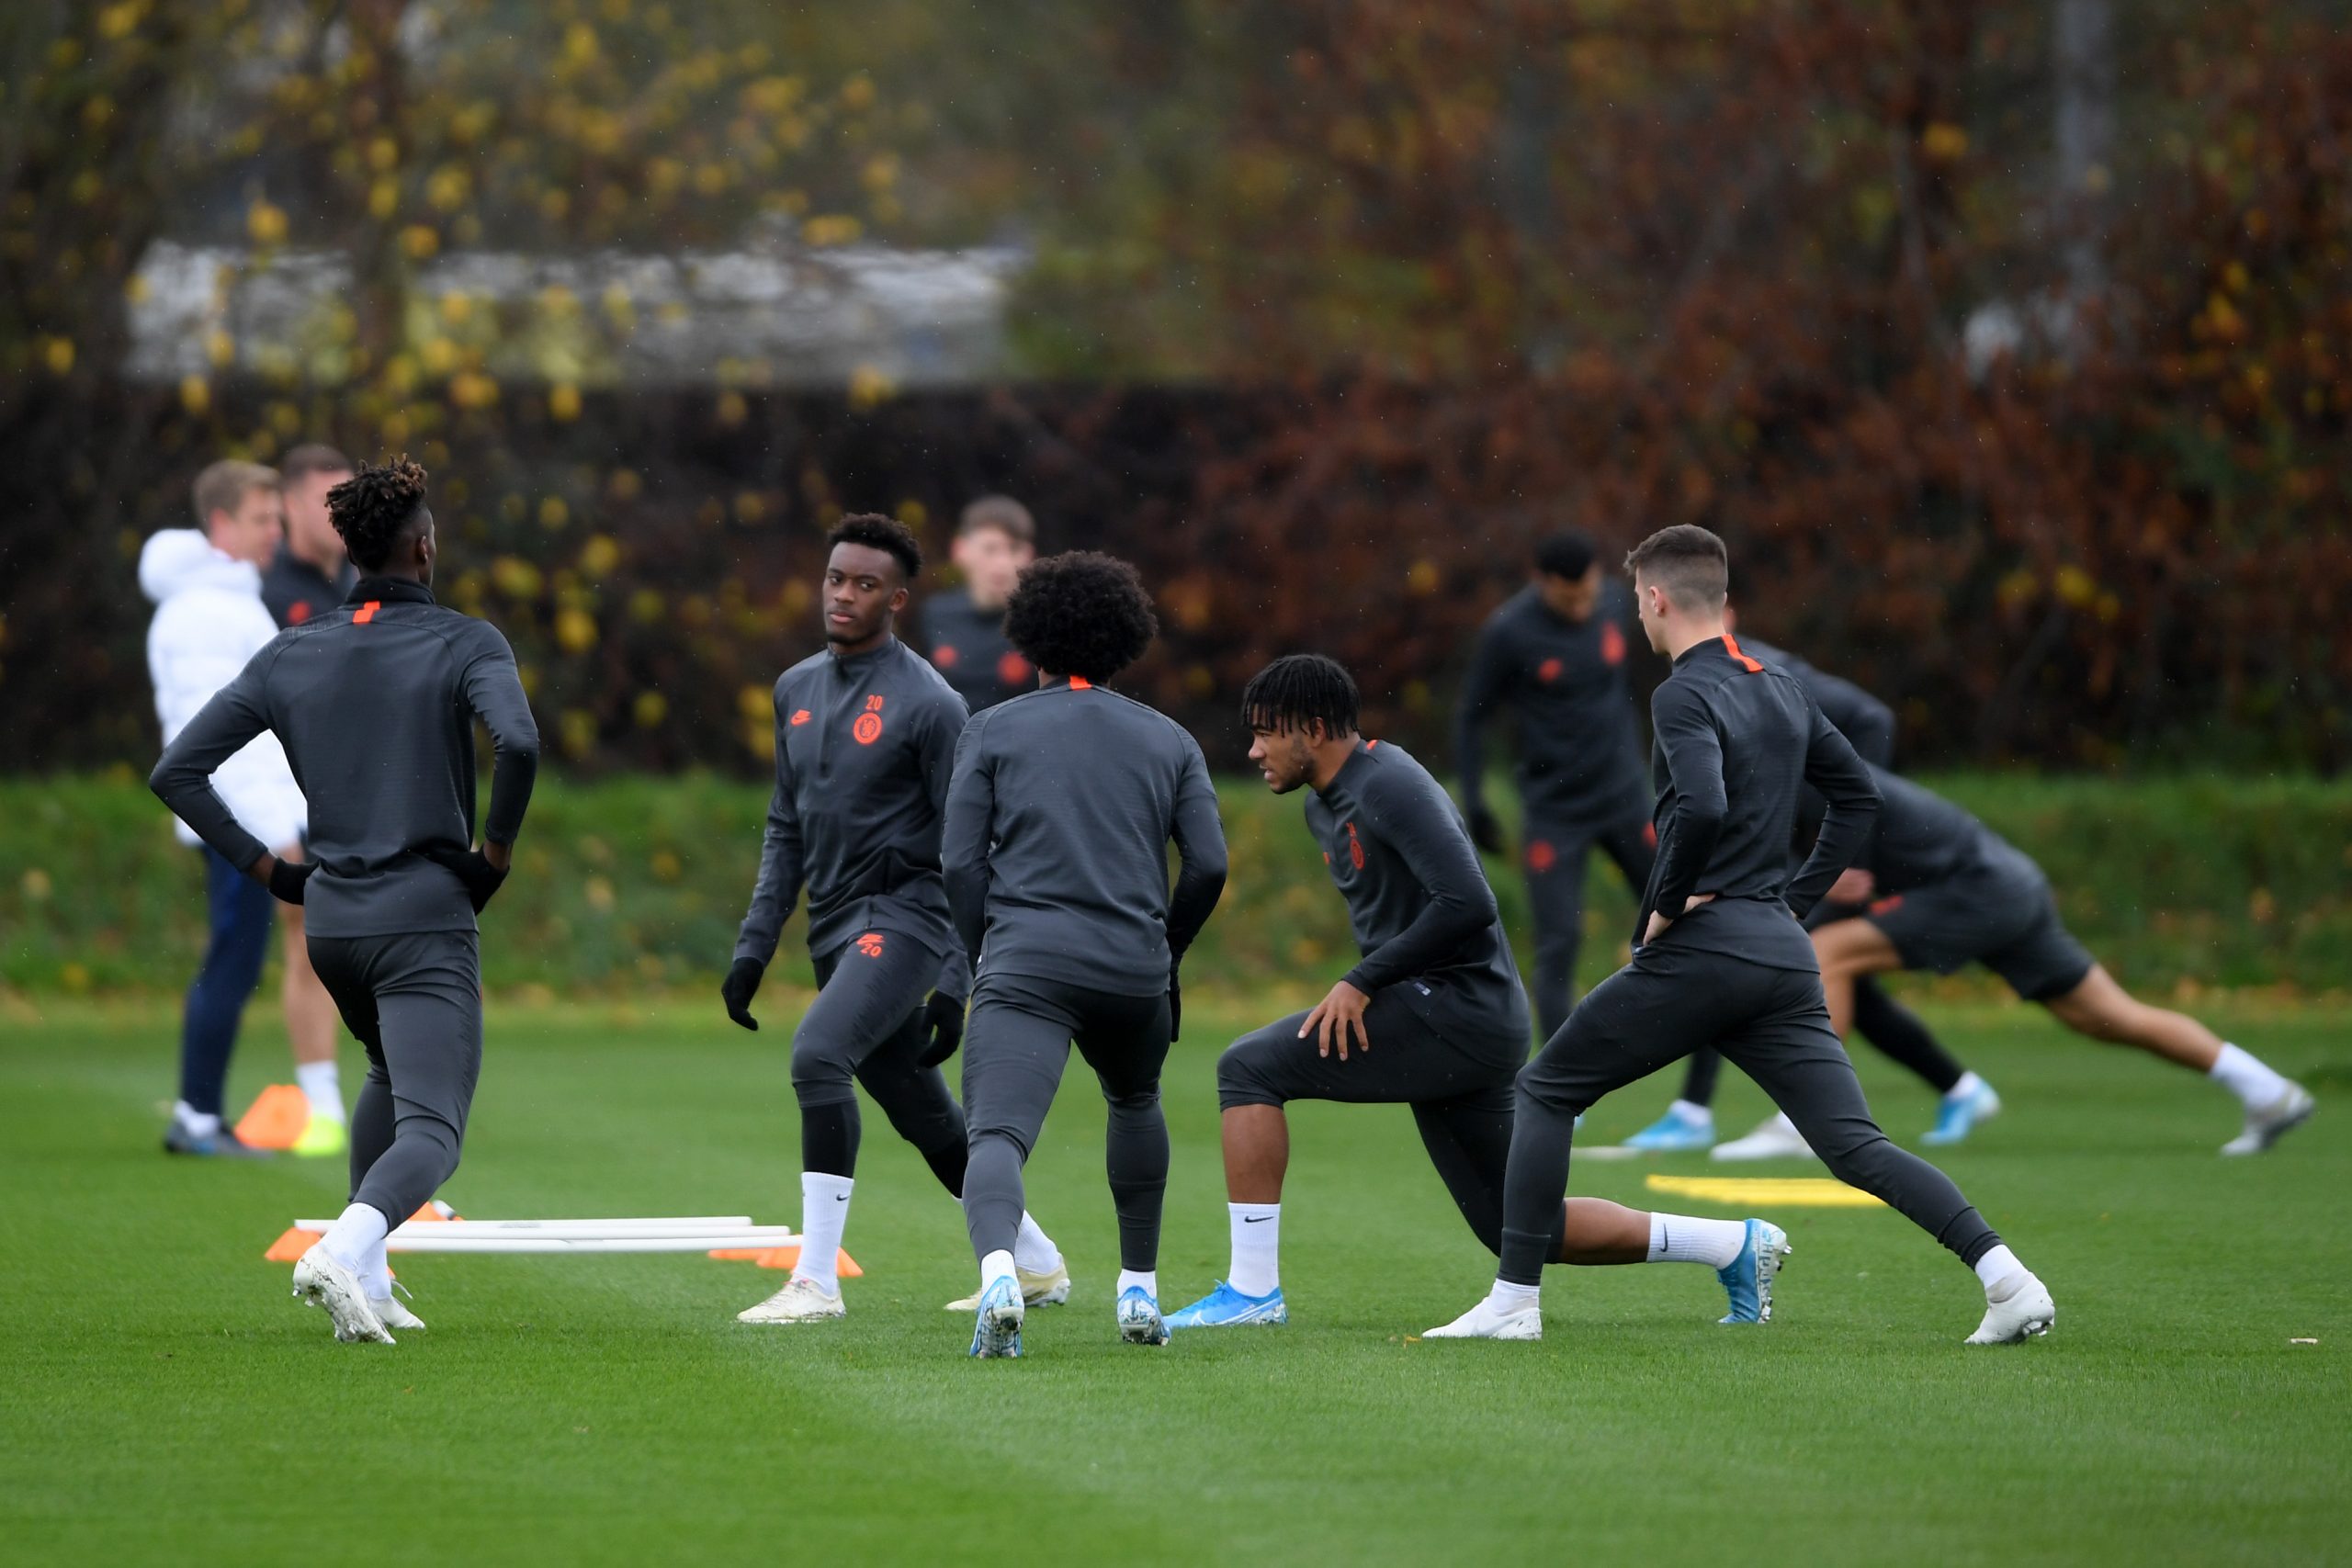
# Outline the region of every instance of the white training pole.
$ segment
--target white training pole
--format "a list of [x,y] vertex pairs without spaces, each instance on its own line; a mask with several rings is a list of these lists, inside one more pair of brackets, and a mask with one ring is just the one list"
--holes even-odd
[[472,1237],[439,1234],[443,1226],[421,1227],[416,1235],[391,1234],[385,1244],[389,1252],[472,1254],[539,1253],[695,1253],[718,1250],[761,1250],[799,1245],[801,1237],[778,1227],[695,1236],[651,1236],[608,1238],[565,1238],[514,1235]]
[[[393,1230],[440,1228],[446,1224],[477,1233],[516,1234],[564,1236],[613,1236],[701,1234],[756,1227],[749,1215],[667,1218],[526,1220],[479,1220],[406,1222]],[[334,1223],[327,1220],[300,1219],[294,1222],[294,1228],[322,1233]]]

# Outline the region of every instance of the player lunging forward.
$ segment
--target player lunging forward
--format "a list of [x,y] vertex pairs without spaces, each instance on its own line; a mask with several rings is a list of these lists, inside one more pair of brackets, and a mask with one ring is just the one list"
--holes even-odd
[[[338,1339],[392,1343],[390,1330],[424,1327],[392,1298],[385,1236],[430,1199],[456,1168],[481,1063],[482,1022],[477,915],[505,879],[535,777],[539,745],[510,647],[488,623],[437,605],[431,592],[438,548],[422,468],[403,458],[358,472],[329,493],[330,514],[362,574],[343,604],[281,632],[180,731],[150,782],[170,807],[232,863],[288,902],[304,903],[311,964],[370,1062],[350,1125],[351,1201],[295,1269],[296,1293],[328,1310]],[[310,859],[282,863],[235,822],[208,781],[214,768],[266,728],[278,736],[310,807]],[[473,849],[476,776],[471,734],[479,718],[497,749],[481,849]]]
[[[1214,793],[1198,744],[1167,716],[1102,686],[1144,653],[1157,627],[1149,602],[1131,566],[1083,551],[1041,560],[1024,574],[1008,607],[1007,636],[1041,673],[1041,689],[976,715],[958,743],[943,853],[952,908],[977,975],[965,1052],[964,1095],[972,1145],[964,1203],[981,1283],[971,1355],[1019,1356],[1023,1311],[1014,1249],[1023,1204],[1023,1168],[1057,1091],[1073,1042],[1097,1077],[1108,1105],[1106,1165],[1121,1236],[1116,1327],[1126,1343],[1165,1344],[1155,1269],[1170,1150],[1159,1077],[1177,1025],[1177,965],[1222,894],[1227,859]],[[1182,863],[1171,893],[1166,859],[1171,840]]]
[[[772,1297],[738,1315],[745,1323],[801,1323],[843,1316],[837,1258],[853,1195],[862,1123],[855,1088],[861,1082],[950,1193],[961,1198],[967,1154],[964,1118],[939,1069],[963,1031],[967,967],[953,933],[939,859],[942,812],[965,705],[934,670],[894,635],[922,556],[911,533],[894,518],[861,513],[834,527],[820,593],[827,649],[786,671],[774,689],[775,777],[756,884],[722,992],[730,1018],[748,1030],[759,1027],[748,1010],[803,884],[809,894],[808,947],[821,988],[794,1035],[790,1071],[802,1121],[802,1249],[788,1281]],[[1054,1243],[1023,1213],[1016,1248],[1035,1302],[1066,1300],[1069,1280]]]
[[[1845,1181],[1884,1200],[1973,1267],[1986,1290],[1987,1312],[1970,1343],[2007,1342],[2046,1331],[2055,1315],[2052,1298],[1943,1173],[1892,1144],[1875,1123],[1828,1016],[1812,946],[1799,924],[1861,847],[1879,801],[1866,766],[1792,678],[1743,655],[1723,624],[1728,575],[1723,542],[1705,529],[1682,525],[1656,533],[1628,557],[1644,631],[1674,667],[1653,698],[1659,857],[1642,905],[1634,959],[1589,995],[1521,1076],[1507,1177],[1500,1267],[1491,1294],[1433,1337],[1540,1338],[1540,1280],[1554,1253],[1577,1116],[1601,1096],[1711,1043],[1756,1079]],[[1810,783],[1828,803],[1814,852],[1792,879],[1786,861],[1802,785]]]
[[[1349,911],[1362,958],[1313,1011],[1285,1018],[1234,1043],[1218,1062],[1232,1251],[1229,1274],[1209,1295],[1170,1316],[1170,1329],[1286,1322],[1278,1258],[1281,1192],[1289,1157],[1284,1105],[1295,1100],[1410,1104],[1426,1149],[1466,1223],[1491,1252],[1500,1248],[1503,1182],[1513,1111],[1512,1082],[1529,1050],[1528,1005],[1496,905],[1462,818],[1435,779],[1402,749],[1359,736],[1357,686],[1341,665],[1317,655],[1290,655],[1261,670],[1242,694],[1242,716],[1254,737],[1250,756],[1276,795],[1310,787],[1305,815]],[[1713,1266],[1731,1298],[1726,1322],[1769,1321],[1773,1277],[1788,1247],[1784,1233],[1770,1224],[1645,1213],[1598,1200],[1570,1198],[1552,1258],[1586,1265],[1679,1261]]]

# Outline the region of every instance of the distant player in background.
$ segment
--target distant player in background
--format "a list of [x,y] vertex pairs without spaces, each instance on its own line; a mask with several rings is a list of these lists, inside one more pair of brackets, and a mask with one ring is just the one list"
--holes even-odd
[[[972,1356],[1019,1356],[1024,1309],[1014,1255],[1023,1206],[1023,1170],[1059,1086],[1073,1042],[1098,1079],[1108,1106],[1106,1167],[1121,1234],[1116,1330],[1126,1344],[1165,1345],[1156,1269],[1170,1145],[1159,1093],[1160,1072],[1180,1022],[1179,964],[1222,895],[1227,859],[1214,789],[1198,743],[1166,716],[1102,686],[1144,654],[1157,628],[1149,600],[1131,566],[1099,553],[1075,552],[1041,560],[1024,573],[1008,608],[1007,634],[1040,672],[1041,689],[974,716],[957,746],[942,852],[954,919],[977,974],[965,1051],[964,1098],[972,1146],[964,1204],[981,1284]],[[1171,890],[1167,858],[1171,842],[1181,863]]]
[[[951,1195],[961,1199],[967,1158],[965,1120],[938,1067],[961,1036],[969,972],[951,924],[939,859],[942,813],[965,706],[937,673],[894,634],[922,558],[912,533],[890,517],[861,513],[834,527],[820,595],[827,649],[787,670],[775,686],[775,781],[756,882],[721,994],[730,1019],[755,1031],[750,1006],[804,884],[809,899],[808,945],[820,989],[793,1037],[790,1069],[801,1121],[802,1249],[787,1282],[771,1298],[738,1314],[744,1323],[799,1323],[843,1316],[837,1260],[853,1192],[862,1130],[856,1087],[861,1082]],[[1016,1249],[1034,1303],[1066,1300],[1069,1279],[1053,1242],[1023,1213]]]
[[[1927,1082],[1941,1097],[1937,1122],[1919,1141],[1932,1147],[1962,1142],[1976,1123],[1998,1112],[2001,1101],[1989,1085],[1950,1055],[1919,1018],[1866,976],[1855,985],[1854,1030],[1870,1043]],[[1713,1157],[1731,1161],[1810,1155],[1810,1151],[1784,1114],[1776,1113],[1749,1134],[1718,1145],[1711,1106],[1722,1063],[1719,1054],[1708,1048],[1693,1054],[1687,1065],[1683,1094],[1657,1122],[1627,1140],[1628,1146],[1653,1151],[1694,1151],[1713,1145]],[[1897,724],[1893,709],[1860,686],[1750,636],[1741,645],[1750,657],[1790,672],[1865,761],[1879,768],[1891,768]],[[1807,919],[1814,927],[1854,913],[1853,908],[1826,898]],[[1792,867],[1802,862],[1807,844],[1792,847]],[[1727,606],[1724,623],[1736,629],[1736,619]]]
[[[422,468],[403,458],[359,471],[330,494],[331,513],[362,574],[343,604],[277,635],[180,733],[154,769],[151,787],[230,864],[283,901],[306,904],[311,961],[370,1061],[350,1131],[351,1201],[294,1269],[295,1294],[326,1309],[341,1341],[392,1343],[390,1329],[424,1326],[392,1297],[385,1237],[433,1197],[457,1168],[482,1058],[482,1008],[477,916],[505,880],[537,772],[538,738],[509,644],[489,623],[438,605],[431,593],[438,545]],[[313,859],[299,864],[279,860],[232,817],[209,781],[221,763],[265,730],[278,737],[309,797]],[[479,718],[497,748],[481,847],[474,848],[476,779],[472,728]]]
[[[332,446],[306,443],[287,453],[279,467],[283,489],[285,536],[262,575],[262,600],[280,629],[340,606],[357,575],[329,514],[326,495],[353,474],[352,461]],[[282,939],[283,1004],[299,1079],[313,1114],[292,1149],[298,1155],[330,1156],[346,1152],[347,1134],[339,1089],[335,1007],[310,964],[301,904],[280,904],[277,908]],[[287,857],[300,861],[308,852],[299,840]]]
[[[1285,1018],[1235,1043],[1217,1065],[1231,1240],[1231,1269],[1210,1294],[1170,1316],[1170,1329],[1287,1322],[1279,1269],[1280,1200],[1290,1151],[1284,1106],[1294,1100],[1409,1104],[1428,1154],[1464,1219],[1489,1251],[1498,1252],[1515,1077],[1529,1051],[1528,1006],[1490,888],[1459,813],[1434,777],[1402,749],[1358,734],[1358,688],[1341,665],[1317,655],[1291,655],[1263,668],[1244,689],[1241,716],[1254,737],[1250,755],[1274,794],[1309,789],[1305,817],[1350,912],[1362,959],[1313,1010]],[[1730,1295],[1729,1323],[1770,1320],[1771,1272],[1787,1238],[1770,1224],[1645,1213],[1596,1199],[1567,1198],[1558,1260],[1590,1265],[1678,1261],[1710,1265]]]
[[2245,1111],[2243,1131],[2221,1149],[2227,1156],[2260,1154],[2312,1115],[2316,1104],[2309,1091],[2188,1016],[2141,1002],[2129,996],[2063,925],[2049,882],[2037,864],[1966,812],[1912,781],[1874,769],[1883,805],[1874,830],[1839,890],[1852,913],[1813,931],[1831,1020],[1841,1034],[1853,1022],[1855,982],[1869,976],[1905,967],[1950,974],[1973,961],[1995,971],[2024,999],[2041,1004],[2072,1031],[2095,1040],[2134,1046],[2213,1079],[2238,1098]]
[[[142,547],[138,574],[142,590],[158,605],[147,638],[148,660],[164,740],[168,746],[203,706],[272,640],[277,630],[263,603],[262,566],[273,558],[284,533],[279,475],[258,463],[226,461],[207,467],[194,483],[193,502],[198,528],[160,530]],[[184,1006],[179,1094],[164,1144],[167,1153],[254,1158],[268,1153],[244,1145],[226,1121],[225,1085],[245,1005],[261,980],[274,918],[268,893],[210,848],[205,848],[209,932],[207,952]],[[215,784],[242,828],[287,858],[300,860],[306,806],[277,737],[262,734],[220,765]],[[304,1021],[323,997],[306,960],[288,966],[285,1001],[300,1077],[312,1112],[302,1152],[332,1153],[343,1146],[345,1114],[335,1074],[331,1003],[322,1053],[315,1048],[318,1028]],[[184,820],[174,825],[183,843],[199,845],[197,832]]]
[[963,588],[926,597],[920,611],[919,636],[925,654],[974,714],[1035,689],[1037,671],[1005,636],[1006,609],[1022,571],[1035,558],[1035,524],[1024,505],[1008,497],[990,495],[965,507],[951,549],[951,558],[964,578]]
[[1626,683],[1625,660],[1635,622],[1630,596],[1623,583],[1605,582],[1591,539],[1568,531],[1538,545],[1532,581],[1491,615],[1479,635],[1461,694],[1455,751],[1469,832],[1480,850],[1505,853],[1505,836],[1484,795],[1487,728],[1506,708],[1512,714],[1517,736],[1517,780],[1523,807],[1521,855],[1532,907],[1536,953],[1533,1000],[1543,1034],[1555,1033],[1568,1013],[1581,935],[1587,851],[1598,846],[1635,890],[1646,882],[1655,852],[1634,706]]

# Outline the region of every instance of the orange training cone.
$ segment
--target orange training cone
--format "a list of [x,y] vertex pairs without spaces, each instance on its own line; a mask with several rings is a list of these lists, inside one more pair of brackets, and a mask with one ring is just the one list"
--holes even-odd
[[299,1086],[277,1084],[266,1086],[233,1128],[237,1138],[252,1146],[279,1151],[290,1150],[302,1134],[311,1115],[308,1100]]
[[[759,1268],[789,1270],[797,1265],[801,1248],[797,1245],[766,1249],[757,1254],[754,1260]],[[837,1275],[841,1278],[862,1278],[863,1270],[844,1250],[837,1250]]]

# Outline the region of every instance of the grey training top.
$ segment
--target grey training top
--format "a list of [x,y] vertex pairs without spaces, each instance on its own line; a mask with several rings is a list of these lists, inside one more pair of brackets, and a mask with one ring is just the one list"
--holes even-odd
[[1995,867],[2036,881],[2043,874],[2031,860],[1965,810],[1918,784],[1885,770],[1873,768],[1871,773],[1883,800],[1872,833],[1855,862],[1871,873],[1878,895],[1897,895],[1938,883],[1982,867]]
[[[1641,944],[1651,910],[1663,911],[1674,926],[1659,940],[1778,967],[1810,970],[1818,966],[1810,941],[1798,923],[1864,847],[1880,799],[1867,766],[1791,673],[1747,656],[1728,635],[1697,642],[1675,660],[1669,678],[1653,694],[1658,853],[1636,917],[1635,943]],[[1788,857],[1804,784],[1817,789],[1826,805],[1812,853],[1792,875]],[[1685,900],[1701,892],[1715,900],[1684,914]]]
[[1750,658],[1783,669],[1802,684],[1832,724],[1846,737],[1859,755],[1876,768],[1892,767],[1896,730],[1895,715],[1889,705],[1856,683],[1820,670],[1804,660],[1774,646],[1750,638],[1739,638],[1741,648]]
[[[1167,989],[1174,965],[1212,913],[1227,876],[1227,852],[1213,787],[1199,746],[1179,725],[1150,707],[1077,679],[1030,693],[973,716],[957,746],[947,807],[943,858],[956,928],[980,977],[996,973],[1057,981],[1094,991],[1134,998]],[[1171,895],[1166,860],[1170,840],[1182,863]]]
[[822,958],[869,930],[887,930],[948,955],[954,945],[940,859],[942,819],[957,737],[965,725],[965,705],[936,671],[904,644],[890,637],[875,649],[844,659],[827,649],[788,669],[775,685],[775,774],[756,885],[739,932],[734,956],[769,963],[801,887],[808,892],[810,953]]
[[1642,785],[1640,745],[1624,666],[1636,623],[1630,592],[1623,581],[1606,583],[1592,614],[1581,623],[1568,621],[1551,609],[1532,584],[1512,596],[1491,615],[1481,631],[1462,690],[1455,735],[1464,802],[1475,805],[1483,799],[1486,728],[1501,708],[1512,709],[1517,734],[1519,785],[1528,815],[1542,821],[1598,829],[1642,818],[1648,805]]
[[974,604],[967,591],[957,590],[924,597],[919,606],[919,639],[929,660],[974,714],[1035,689],[1036,671],[1013,647],[1004,632],[1005,610],[983,611]]
[[290,544],[282,540],[275,557],[262,574],[262,594],[265,604],[280,628],[303,623],[339,605],[357,579],[358,572],[346,559],[332,580],[317,567],[293,553]]
[[1417,979],[1457,992],[1466,1003],[1509,1013],[1521,1040],[1526,1035],[1526,1002],[1497,904],[1459,812],[1436,780],[1408,751],[1377,739],[1359,746],[1327,786],[1310,793],[1305,815],[1348,908],[1362,960],[1344,978],[1366,994],[1400,982]]
[[151,775],[151,787],[198,836],[243,871],[266,848],[238,824],[209,781],[213,770],[265,728],[277,734],[309,806],[309,854],[318,866],[305,891],[306,930],[314,936],[340,938],[478,929],[466,889],[455,874],[424,856],[425,849],[466,850],[474,840],[476,777],[472,727],[478,717],[492,736],[495,750],[492,804],[482,832],[488,842],[511,843],[520,829],[536,774],[539,740],[511,649],[495,626],[435,603],[430,591],[413,581],[362,576],[343,604],[281,632],[180,731]]

